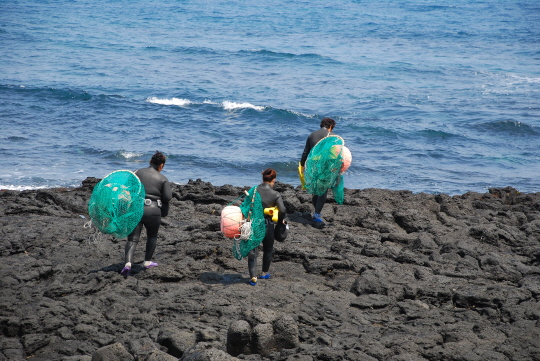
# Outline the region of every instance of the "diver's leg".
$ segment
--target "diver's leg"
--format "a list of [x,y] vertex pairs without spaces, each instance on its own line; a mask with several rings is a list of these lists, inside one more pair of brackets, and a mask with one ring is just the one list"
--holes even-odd
[[152,215],[146,223],[146,234],[147,238],[146,243],[146,253],[144,256],[144,261],[149,262],[151,261],[157,246],[157,237],[159,229],[161,222],[161,215]]
[[273,254],[274,236],[274,232],[275,228],[273,223],[269,223],[267,226],[265,237],[263,240],[263,260],[262,271],[263,273],[262,278],[269,278],[265,276],[267,276],[272,260]]
[[147,235],[146,249],[144,266],[148,268],[151,266],[157,266],[157,263],[151,262],[154,253],[157,245],[158,233],[161,221],[161,216],[159,208],[156,207],[158,212],[153,212],[146,220],[145,224]]
[[313,221],[318,222],[323,222],[321,215],[322,210],[327,198],[328,190],[328,188],[322,195],[318,196],[314,195],[312,199],[313,204],[314,208]]
[[256,247],[248,253],[248,268],[251,280],[255,279],[254,283],[255,281],[256,283],[257,273],[257,259],[259,251],[259,247]]
[[328,189],[327,189],[324,194],[320,196],[314,196],[314,198],[316,197],[316,199],[314,201],[315,213],[320,214],[327,199]]
[[125,247],[125,267],[121,270],[121,274],[125,277],[129,276],[131,271],[131,264],[136,247],[140,238],[141,230],[142,232],[143,223],[139,222],[135,228],[128,237]]
[[144,224],[140,221],[130,235],[128,235],[128,237],[125,248],[125,260],[127,266],[128,262],[131,266],[131,264],[136,247],[139,241],[143,225]]

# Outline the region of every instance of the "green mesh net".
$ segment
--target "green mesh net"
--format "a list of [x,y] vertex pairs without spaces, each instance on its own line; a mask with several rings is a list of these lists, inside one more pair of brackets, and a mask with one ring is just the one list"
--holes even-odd
[[233,255],[239,260],[247,256],[250,251],[259,246],[265,237],[266,229],[266,222],[264,218],[264,212],[260,195],[257,190],[257,186],[253,186],[249,191],[248,194],[240,206],[242,212],[246,223],[250,221],[251,229],[247,239],[235,239],[232,249]]
[[88,210],[92,223],[103,233],[112,235],[117,238],[123,238],[130,234],[142,218],[144,210],[144,203],[145,191],[144,186],[133,172],[126,170],[119,170],[108,175],[95,186],[88,204]]
[[341,169],[343,162],[343,147],[345,142],[341,137],[334,135],[329,135],[318,142],[311,150],[306,161],[304,174],[305,180],[305,188],[308,193],[319,196],[324,194],[329,188],[332,189],[333,195],[335,200],[338,204],[342,204],[344,200],[344,178],[341,173]]

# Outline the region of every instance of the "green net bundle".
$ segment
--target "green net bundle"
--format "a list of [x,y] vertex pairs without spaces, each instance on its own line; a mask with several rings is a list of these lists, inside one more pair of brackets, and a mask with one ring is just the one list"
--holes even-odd
[[88,211],[93,224],[103,233],[112,235],[117,238],[124,238],[132,232],[142,218],[144,210],[144,203],[145,191],[144,186],[133,172],[126,170],[119,170],[108,175],[95,186],[88,204]]
[[305,180],[305,188],[308,193],[319,196],[324,194],[328,188],[332,189],[334,198],[338,204],[342,204],[344,200],[344,179],[342,174],[340,173],[343,162],[343,154],[344,141],[341,137],[334,135],[329,135],[318,142],[311,150],[306,161],[304,174]]
[[266,229],[266,222],[264,218],[264,212],[260,195],[257,190],[257,186],[253,186],[249,191],[246,197],[240,207],[246,222],[251,222],[251,231],[247,239],[236,239],[232,248],[233,255],[239,260],[247,256],[250,251],[259,246],[265,237]]

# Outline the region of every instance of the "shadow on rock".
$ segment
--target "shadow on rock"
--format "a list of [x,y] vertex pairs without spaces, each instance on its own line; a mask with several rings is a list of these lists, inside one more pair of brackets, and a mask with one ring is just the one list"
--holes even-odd
[[220,284],[224,285],[237,284],[247,283],[249,279],[242,276],[238,274],[220,274],[212,272],[205,272],[200,275],[200,281],[206,284]]

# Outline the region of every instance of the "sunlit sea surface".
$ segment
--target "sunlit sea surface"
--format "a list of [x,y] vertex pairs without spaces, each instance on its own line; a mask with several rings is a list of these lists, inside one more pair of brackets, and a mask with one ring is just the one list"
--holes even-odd
[[32,1],[0,2],[0,190],[77,186],[88,176],[102,178],[114,170],[143,168],[157,149],[167,154],[168,160],[163,172],[172,182],[181,183],[198,178],[216,185],[250,186],[260,182],[260,172],[270,166],[278,171],[278,180],[298,186],[297,165],[308,134],[318,129],[320,120],[328,115],[337,121],[336,133],[343,137],[354,158],[344,180],[347,188],[407,189],[416,192],[460,194],[470,191],[485,192],[488,188],[512,186],[523,192],[540,192],[540,1],[486,1],[456,0],[444,5],[435,0],[405,1],[199,1]]

